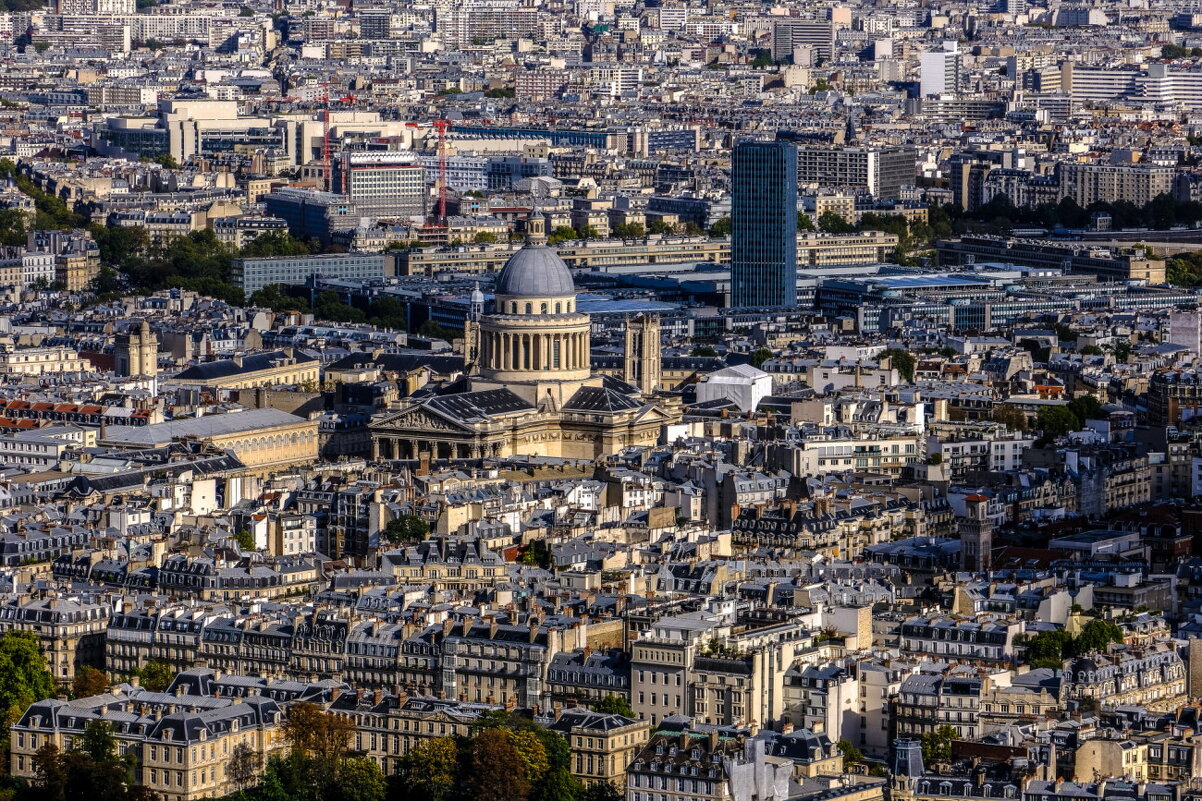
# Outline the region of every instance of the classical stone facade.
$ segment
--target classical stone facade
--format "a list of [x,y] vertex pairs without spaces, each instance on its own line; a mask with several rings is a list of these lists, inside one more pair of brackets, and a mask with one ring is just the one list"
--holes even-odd
[[[656,444],[662,425],[678,420],[678,414],[650,397],[659,387],[649,381],[645,390],[613,377],[593,376],[590,363],[589,317],[576,309],[576,293],[568,268],[554,251],[542,244],[540,223],[532,220],[532,241],[511,257],[498,278],[492,312],[469,320],[465,334],[472,375],[463,381],[429,390],[408,399],[404,408],[378,416],[371,425],[374,458],[414,458],[425,452],[436,458],[472,458],[538,454],[546,456],[590,459],[618,452],[626,447]],[[658,332],[658,326],[640,323],[640,331]],[[646,370],[642,377],[653,378],[655,370]]]
[[318,421],[298,417],[276,409],[253,409],[240,412],[184,419],[139,427],[110,427],[101,436],[101,444],[122,448],[137,449],[161,447],[173,441],[195,439],[211,445],[215,448],[232,452],[249,472],[262,471],[315,462],[318,456]]

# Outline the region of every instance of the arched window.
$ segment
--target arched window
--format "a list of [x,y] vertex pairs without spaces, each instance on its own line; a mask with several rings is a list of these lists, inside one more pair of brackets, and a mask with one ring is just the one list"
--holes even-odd
[[545,302],[541,303],[541,308],[540,313],[544,315],[548,313],[548,304]]
[[555,305],[555,311],[556,315],[561,313],[561,308],[562,304],[558,302]]
[[533,307],[532,303],[527,302],[525,306],[525,313],[529,315],[533,313]]

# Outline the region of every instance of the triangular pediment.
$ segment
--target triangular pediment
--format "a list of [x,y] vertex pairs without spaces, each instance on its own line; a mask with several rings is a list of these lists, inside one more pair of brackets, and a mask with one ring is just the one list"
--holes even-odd
[[370,427],[374,430],[441,432],[455,433],[472,431],[473,430],[425,406],[415,406],[380,418],[371,423]]
[[652,420],[656,420],[665,423],[679,422],[679,418],[668,413],[660,407],[653,404],[646,404],[639,410],[635,416],[635,421]]

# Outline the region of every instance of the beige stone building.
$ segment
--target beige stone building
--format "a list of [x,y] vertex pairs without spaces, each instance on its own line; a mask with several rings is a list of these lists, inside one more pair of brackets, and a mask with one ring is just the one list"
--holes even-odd
[[77,747],[89,722],[110,719],[120,752],[134,754],[137,782],[166,801],[187,801],[224,796],[238,789],[229,776],[231,759],[235,747],[245,743],[266,762],[266,756],[286,745],[280,730],[285,715],[278,702],[262,696],[226,697],[191,695],[181,691],[174,693],[151,693],[140,687],[121,686],[110,693],[69,701],[50,699],[32,704],[10,729],[11,748],[10,769],[13,776],[35,779],[34,754],[46,744],[54,744],[63,752]]
[[62,253],[55,257],[55,280],[63,285],[68,292],[78,292],[87,288],[100,272],[99,250],[81,250]]
[[61,346],[48,346],[44,347],[8,348],[0,350],[0,372],[5,374],[36,375],[83,372],[91,369],[89,363],[82,359],[77,351]]
[[188,386],[212,389],[247,389],[288,385],[317,387],[320,375],[319,360],[288,348],[280,350],[193,365],[173,378],[172,383]]
[[[413,458],[425,452],[437,458],[474,458],[533,454],[588,459],[615,453],[627,447],[655,444],[664,425],[677,421],[680,413],[627,382],[592,374],[590,359],[590,318],[576,309],[576,292],[569,270],[557,253],[542,243],[540,218],[531,221],[532,240],[510,258],[497,281],[493,312],[484,315],[477,299],[464,334],[470,375],[468,391],[407,400],[401,409],[378,416],[371,425],[374,458]],[[645,347],[658,351],[658,337],[644,337]]]
[[29,632],[37,638],[48,669],[59,684],[69,683],[79,668],[85,665],[100,667],[104,665],[105,645],[105,634],[112,612],[110,606],[104,603],[52,596],[33,598],[26,595],[17,597],[0,607],[0,632],[12,630]]
[[267,408],[176,420],[139,427],[127,426],[107,427],[99,444],[134,449],[161,447],[173,441],[190,439],[201,441],[219,449],[231,451],[247,469],[259,471],[315,462],[318,457],[318,421],[298,417],[276,409]]
[[620,787],[624,784],[626,771],[635,754],[647,741],[650,730],[650,721],[636,720],[619,715],[594,712],[583,707],[575,707],[556,712],[554,721],[548,727],[564,737],[571,752],[571,772],[586,785],[608,782]]

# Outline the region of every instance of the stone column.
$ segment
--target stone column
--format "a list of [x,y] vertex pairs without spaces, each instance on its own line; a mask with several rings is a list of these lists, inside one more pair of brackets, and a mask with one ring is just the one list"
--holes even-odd
[[380,461],[380,442],[379,437],[373,436],[371,441],[372,455],[372,461]]

